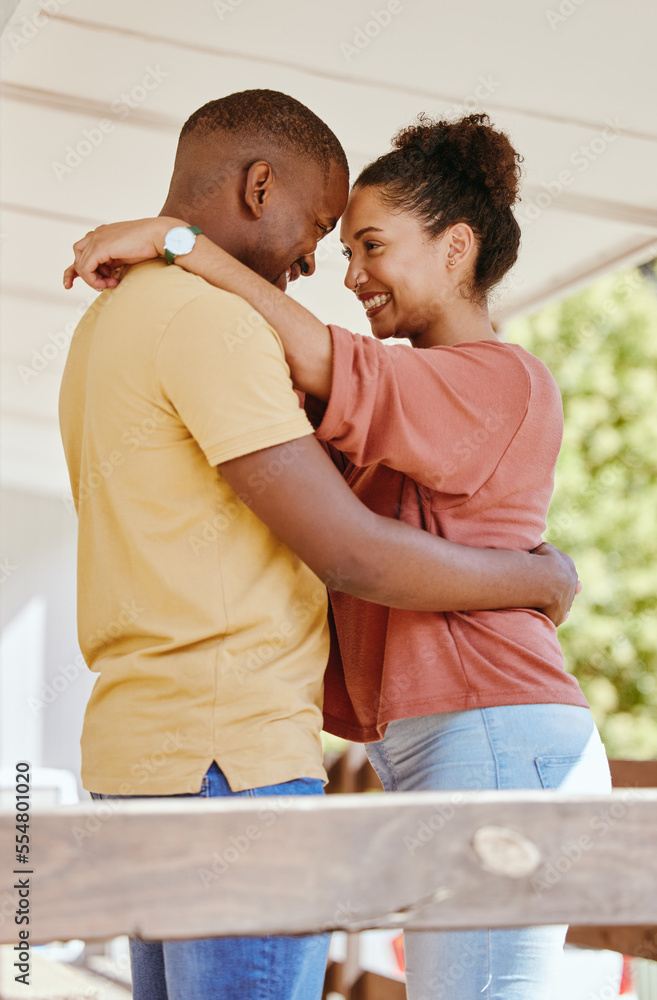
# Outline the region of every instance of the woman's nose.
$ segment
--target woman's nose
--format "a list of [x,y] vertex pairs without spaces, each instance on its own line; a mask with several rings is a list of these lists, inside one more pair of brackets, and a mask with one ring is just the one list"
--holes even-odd
[[367,279],[366,273],[352,262],[349,263],[344,281],[345,286],[351,291],[357,291],[358,286],[366,283]]

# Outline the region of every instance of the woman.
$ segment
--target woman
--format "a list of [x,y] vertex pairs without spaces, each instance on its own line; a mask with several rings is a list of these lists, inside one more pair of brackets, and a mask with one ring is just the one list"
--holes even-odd
[[[345,283],[363,303],[374,337],[366,339],[323,323],[200,235],[192,252],[176,259],[181,266],[249,300],[280,334],[296,387],[307,393],[306,406],[349,485],[368,506],[455,541],[481,546],[531,549],[541,541],[563,429],[559,392],[544,365],[519,347],[498,342],[489,320],[486,296],[516,261],[520,232],[511,209],[517,197],[519,159],[506,136],[494,130],[484,115],[471,115],[455,123],[424,120],[395,137],[393,150],[365,168],[354,185],[340,228],[348,263]],[[336,640],[326,676],[325,725],[330,732],[364,743],[386,791],[561,788],[576,792],[607,792],[611,785],[603,747],[577,682],[565,672],[554,625],[536,610],[433,614],[389,609],[336,593],[331,595]],[[408,998],[549,998],[565,933],[564,926],[505,930],[406,934]],[[103,228],[76,245],[76,262],[64,278],[69,288],[77,271],[96,288],[114,286],[113,267],[161,254],[167,230],[191,220],[158,219]],[[407,337],[413,346],[388,347],[378,342],[389,337]]]

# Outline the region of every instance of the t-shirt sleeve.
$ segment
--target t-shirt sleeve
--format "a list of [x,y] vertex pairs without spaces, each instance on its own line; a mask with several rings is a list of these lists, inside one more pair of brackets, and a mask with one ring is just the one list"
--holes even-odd
[[164,331],[158,350],[156,369],[161,390],[201,448],[210,464],[214,465],[313,433],[313,429],[300,405],[293,387],[281,342],[262,316],[239,297],[213,289],[199,295],[181,308]]
[[405,345],[389,346],[331,325],[333,344],[333,375],[331,395],[316,437],[331,443],[359,468],[379,463],[402,472],[431,489],[462,496],[472,496],[490,477],[526,415],[531,383],[525,367],[515,353],[505,345],[489,341],[419,350]]

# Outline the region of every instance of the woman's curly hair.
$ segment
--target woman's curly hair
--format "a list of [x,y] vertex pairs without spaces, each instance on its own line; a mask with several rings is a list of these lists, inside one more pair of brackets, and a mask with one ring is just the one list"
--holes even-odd
[[483,300],[516,261],[520,242],[520,229],[511,208],[518,198],[521,156],[515,152],[507,136],[493,128],[486,114],[472,114],[455,121],[435,121],[421,114],[416,124],[401,130],[393,139],[393,149],[366,167],[355,182],[355,187],[377,186],[388,204],[419,216],[432,238],[459,222],[468,223],[477,238],[478,252],[469,292],[475,300]]

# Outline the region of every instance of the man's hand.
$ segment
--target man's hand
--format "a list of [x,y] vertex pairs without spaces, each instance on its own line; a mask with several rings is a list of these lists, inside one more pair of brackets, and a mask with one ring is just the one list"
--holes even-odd
[[100,291],[117,286],[121,278],[117,272],[125,265],[137,263],[161,256],[166,233],[175,226],[187,226],[186,222],[166,217],[156,218],[102,225],[74,244],[75,262],[64,271],[63,282],[66,289],[72,288],[75,278],[79,276],[94,289]]
[[581,583],[578,579],[577,571],[574,563],[570,557],[548,543],[543,543],[533,550],[532,553],[552,561],[555,575],[555,596],[553,601],[548,605],[539,609],[544,614],[551,619],[557,627],[568,618],[575,597],[582,589]]

